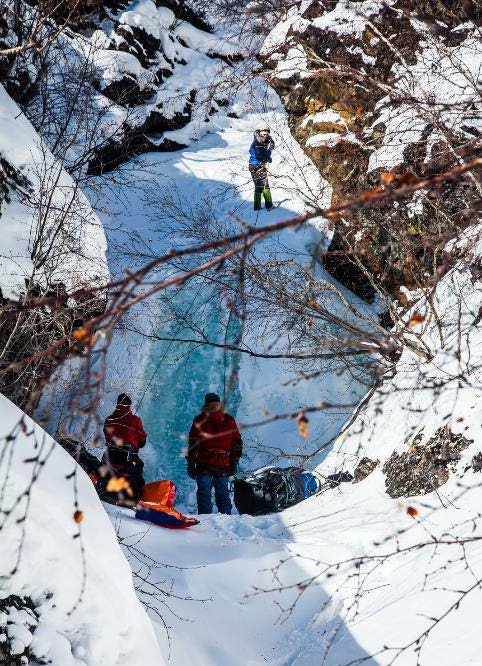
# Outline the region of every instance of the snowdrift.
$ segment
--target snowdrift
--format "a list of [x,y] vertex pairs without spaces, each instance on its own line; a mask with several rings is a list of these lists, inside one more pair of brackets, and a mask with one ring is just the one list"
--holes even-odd
[[[19,656],[25,654],[54,666],[132,666],[163,663],[150,622],[135,595],[131,571],[118,546],[115,533],[88,477],[66,452],[51,439],[43,430],[4,397],[0,396],[1,441],[0,446],[0,609],[0,636],[6,632],[10,643],[10,651]],[[31,600],[31,610],[13,609],[5,600],[12,595]]]
[[81,286],[106,283],[109,275],[105,254],[106,250],[106,241],[103,228],[87,199],[64,169],[61,161],[55,158],[20,109],[0,84],[0,154],[30,182],[30,192],[25,187],[10,193],[11,202],[5,201],[0,208],[0,215],[2,222],[2,238],[0,254],[0,286],[4,298],[18,298],[25,289],[27,279],[45,289],[61,281],[69,291]]

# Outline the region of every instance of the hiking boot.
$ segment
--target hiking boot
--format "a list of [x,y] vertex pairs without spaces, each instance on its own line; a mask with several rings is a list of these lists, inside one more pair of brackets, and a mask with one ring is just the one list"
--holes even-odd
[[265,202],[265,206],[267,210],[269,210],[273,208],[273,204],[272,199],[271,192],[269,187],[265,187],[262,192]]

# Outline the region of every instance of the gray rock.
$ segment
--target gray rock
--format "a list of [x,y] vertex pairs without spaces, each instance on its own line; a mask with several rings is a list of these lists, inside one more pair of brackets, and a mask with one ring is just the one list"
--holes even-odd
[[408,451],[401,454],[393,453],[383,466],[383,472],[386,476],[385,482],[387,494],[392,498],[407,497],[426,494],[435,490],[447,482],[450,471],[454,471],[455,466],[460,457],[460,452],[468,447],[473,442],[462,435],[453,433],[448,426],[442,426],[426,443],[422,443],[419,435],[410,445]]
[[367,457],[365,457],[360,460],[354,472],[354,478],[353,483],[357,483],[363,480],[375,470],[379,466],[380,462],[379,460],[373,460]]

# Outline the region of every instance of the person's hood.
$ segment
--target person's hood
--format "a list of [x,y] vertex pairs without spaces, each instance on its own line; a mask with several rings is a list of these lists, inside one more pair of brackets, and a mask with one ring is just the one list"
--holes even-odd
[[256,130],[253,135],[255,141],[257,141],[262,144],[268,148],[273,148],[274,146],[274,141],[273,139],[270,135],[267,140],[263,140],[260,135],[258,131]]
[[222,410],[218,411],[212,412],[206,412],[206,411],[202,413],[202,417],[207,420],[212,420],[217,421],[219,422],[223,420],[225,416],[225,412]]
[[117,405],[113,413],[110,418],[120,418],[132,413],[131,411],[131,407],[127,405]]

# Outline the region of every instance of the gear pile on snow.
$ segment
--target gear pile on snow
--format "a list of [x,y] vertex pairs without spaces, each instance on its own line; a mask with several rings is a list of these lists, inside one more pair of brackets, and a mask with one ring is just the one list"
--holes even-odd
[[291,467],[284,469],[277,467],[265,467],[247,475],[239,475],[234,480],[234,499],[235,505],[240,514],[260,515],[280,511],[294,505],[311,496],[337,486],[344,482],[353,481],[352,475],[347,472],[340,472],[321,479],[313,474],[298,467]]
[[[58,444],[77,461],[91,479],[101,500],[109,503],[132,507],[136,512],[136,518],[169,528],[176,529],[186,528],[199,523],[197,519],[185,516],[174,508],[174,504],[176,496],[176,486],[171,480],[161,480],[145,484],[142,475],[143,464],[138,455],[133,455],[131,448],[124,450],[118,447],[117,454],[120,458],[111,458],[116,447],[112,447],[109,460],[100,460],[88,451],[82,443],[71,437],[58,437]],[[135,467],[140,465],[140,471]],[[143,480],[141,484],[139,478]]]

